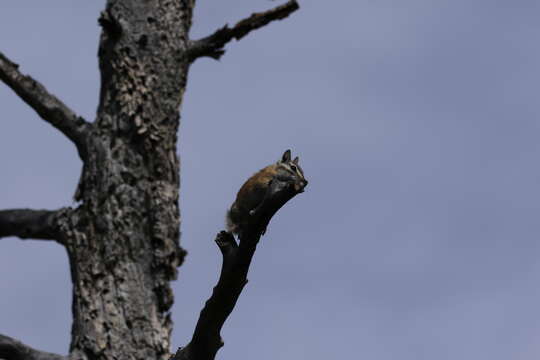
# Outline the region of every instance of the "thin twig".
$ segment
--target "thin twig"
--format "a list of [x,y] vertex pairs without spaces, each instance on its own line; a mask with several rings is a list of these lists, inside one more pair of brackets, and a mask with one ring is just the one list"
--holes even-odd
[[252,31],[262,27],[273,21],[283,19],[287,17],[293,12],[300,8],[296,0],[291,0],[286,3],[273,9],[263,12],[253,14],[249,17],[238,22],[235,26],[231,28],[227,25],[219,29],[212,34],[204,38],[190,42],[190,46],[186,51],[191,62],[200,57],[210,57],[217,60],[225,53],[224,45],[234,39],[239,40]]

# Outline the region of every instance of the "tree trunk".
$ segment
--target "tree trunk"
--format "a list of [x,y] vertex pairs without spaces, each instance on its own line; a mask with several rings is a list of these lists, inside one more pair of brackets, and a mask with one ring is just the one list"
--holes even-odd
[[185,87],[189,62],[184,58],[194,1],[153,0],[149,1],[109,0],[99,21],[103,28],[99,49],[99,60],[102,82],[97,118],[87,140],[83,171],[76,198],[83,203],[66,225],[64,242],[69,255],[73,285],[73,318],[71,352],[73,359],[165,359],[168,355],[172,327],[169,311],[174,301],[169,282],[175,279],[184,254],[179,245],[179,209],[178,205],[179,163],[176,153],[177,132],[179,125],[179,111]]
[[[57,241],[66,247],[69,258],[73,287],[73,319],[69,360],[164,360],[170,357],[170,337],[172,326],[169,311],[174,301],[169,282],[174,279],[185,255],[179,244],[179,161],[176,150],[181,104],[190,64],[200,57],[220,58],[224,53],[223,45],[275,20],[283,19],[299,8],[296,0],[291,0],[268,11],[253,14],[231,27],[225,26],[208,36],[195,41],[188,38],[194,4],[194,0],[108,0],[98,22],[103,27],[99,48],[99,64],[101,75],[100,101],[95,122],[87,122],[31,77],[21,73],[18,65],[0,53],[0,80],[4,82],[45,120],[73,141],[83,162],[83,169],[75,197],[80,204],[76,209],[64,208],[57,210],[9,209],[0,211],[0,238],[12,236]],[[216,239],[224,260],[220,278],[211,298],[205,304],[190,343],[176,352],[174,360],[213,360],[222,343],[220,331],[242,291],[257,242],[273,214],[297,193],[290,185],[276,180],[270,200],[252,220],[239,244],[231,234],[222,231]],[[0,335],[0,357],[9,360],[67,360],[64,356],[42,352],[8,336]]]

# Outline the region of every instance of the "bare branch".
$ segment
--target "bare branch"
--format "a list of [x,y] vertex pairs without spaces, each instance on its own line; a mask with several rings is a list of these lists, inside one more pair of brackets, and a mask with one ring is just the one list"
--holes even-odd
[[19,65],[8,59],[4,54],[0,52],[0,79],[7,85],[32,108],[38,113],[41,118],[52,125],[64,134],[75,144],[82,159],[85,154],[85,135],[90,124],[81,117],[77,115],[68,107],[56,97],[48,92],[46,88],[40,83],[27,75],[23,75],[18,69]]
[[9,337],[0,334],[0,359],[11,360],[66,360],[67,357],[51,353],[40,351],[32,348],[24,344],[19,341]]
[[192,62],[199,57],[210,57],[217,60],[225,53],[224,45],[234,39],[239,40],[252,31],[262,27],[275,20],[280,20],[286,18],[293,12],[300,8],[296,0],[291,0],[286,3],[273,9],[264,12],[254,13],[249,17],[240,21],[233,28],[229,28],[227,24],[223,28],[219,29],[211,35],[201,39],[190,42],[190,46],[187,51],[188,56]]
[[218,350],[224,345],[220,335],[220,331],[226,320],[233,310],[238,299],[244,287],[248,283],[247,274],[260,237],[273,215],[288,201],[304,190],[297,190],[289,183],[277,180],[272,183],[271,195],[253,218],[247,229],[241,233],[239,246],[236,242],[232,234],[224,231],[220,232],[215,240],[223,256],[223,260],[220,277],[217,284],[214,288],[211,297],[207,300],[198,320],[191,342],[185,347],[178,350],[171,360],[214,360]]
[[66,207],[55,211],[44,210],[16,209],[4,210],[0,211],[0,238],[10,236],[15,236],[24,239],[30,238],[44,240],[55,240],[62,243],[60,230],[58,224],[59,217],[65,215]]

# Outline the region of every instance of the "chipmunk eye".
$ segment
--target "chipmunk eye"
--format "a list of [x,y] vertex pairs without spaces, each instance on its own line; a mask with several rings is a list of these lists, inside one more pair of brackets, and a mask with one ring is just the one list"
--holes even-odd
[[296,172],[297,169],[296,166],[292,165],[291,164],[291,169]]

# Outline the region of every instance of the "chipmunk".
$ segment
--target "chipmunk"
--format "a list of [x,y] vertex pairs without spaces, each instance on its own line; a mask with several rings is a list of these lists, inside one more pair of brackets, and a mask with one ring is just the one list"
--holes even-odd
[[[305,178],[303,171],[299,165],[299,156],[291,161],[291,150],[286,150],[279,161],[264,168],[249,178],[243,185],[238,192],[236,199],[227,213],[226,222],[228,232],[235,234],[239,234],[244,224],[248,223],[251,216],[255,215],[264,203],[267,198],[271,195],[271,181],[276,180],[285,183],[290,183],[297,192],[302,192],[308,182]],[[265,230],[263,229],[263,235]]]

